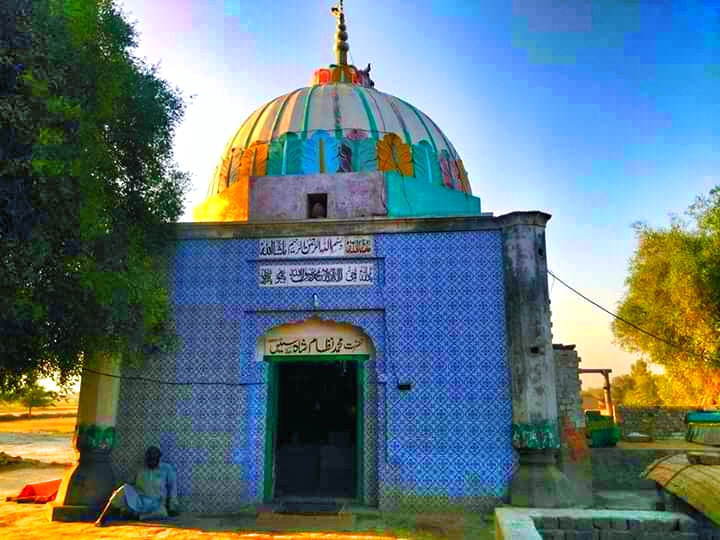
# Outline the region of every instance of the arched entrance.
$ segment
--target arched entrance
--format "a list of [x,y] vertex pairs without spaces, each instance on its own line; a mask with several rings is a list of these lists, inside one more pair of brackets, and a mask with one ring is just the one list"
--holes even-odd
[[267,332],[262,339],[263,355],[268,371],[268,394],[265,460],[265,500],[275,500],[293,498],[322,498],[363,500],[364,430],[366,364],[372,353],[372,342],[366,334],[352,325],[312,318],[301,323],[282,325]]

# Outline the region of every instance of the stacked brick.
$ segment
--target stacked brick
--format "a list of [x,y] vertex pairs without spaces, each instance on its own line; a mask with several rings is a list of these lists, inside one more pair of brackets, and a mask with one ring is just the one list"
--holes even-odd
[[675,519],[666,519],[660,520],[597,516],[560,517],[543,516],[532,518],[542,538],[548,540],[703,540],[698,523],[694,520],[685,516],[679,516]]
[[556,373],[556,389],[558,412],[558,417],[562,425],[563,419],[566,418],[571,421],[576,429],[585,428],[581,397],[581,382],[578,371],[580,359],[574,345],[553,344]]

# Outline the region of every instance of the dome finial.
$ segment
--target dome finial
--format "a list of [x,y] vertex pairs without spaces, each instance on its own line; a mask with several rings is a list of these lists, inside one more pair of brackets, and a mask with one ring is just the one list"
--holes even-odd
[[347,65],[347,54],[349,49],[347,28],[345,24],[345,18],[343,8],[343,0],[339,0],[339,4],[331,8],[331,13],[337,18],[337,31],[335,37],[335,45],[334,49],[336,54],[336,63],[341,66]]

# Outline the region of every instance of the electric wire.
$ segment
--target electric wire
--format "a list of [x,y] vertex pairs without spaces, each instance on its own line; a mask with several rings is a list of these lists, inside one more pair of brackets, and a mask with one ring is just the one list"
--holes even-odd
[[221,386],[229,386],[233,387],[238,386],[249,386],[265,384],[264,382],[248,382],[244,383],[240,382],[214,381],[192,381],[188,382],[166,381],[139,376],[121,375],[107,373],[88,368],[83,368],[83,370],[97,375],[120,379],[134,380],[138,381],[155,383],[162,385],[188,386],[195,385],[203,385],[208,386],[212,385]]
[[560,283],[582,298],[608,314],[620,321],[630,326],[652,338],[664,343],[681,351],[687,354],[704,359],[703,355],[686,350],[684,347],[660,337],[652,333],[647,331],[631,322],[605,308],[596,302],[590,299],[563,281],[548,269],[547,273]]

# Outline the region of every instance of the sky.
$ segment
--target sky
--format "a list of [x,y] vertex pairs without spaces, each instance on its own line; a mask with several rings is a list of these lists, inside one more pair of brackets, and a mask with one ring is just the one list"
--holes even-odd
[[[473,193],[481,198],[483,210],[497,215],[520,210],[539,210],[553,215],[547,226],[548,266],[559,278],[613,312],[622,298],[629,262],[637,243],[631,224],[640,220],[656,227],[669,225],[670,214],[682,214],[694,200],[720,182],[720,1],[661,1],[457,0],[345,0],[351,60],[362,68],[370,61],[377,89],[404,99],[429,115],[452,141],[468,171]],[[331,0],[252,2],[240,0],[123,0],[118,3],[140,34],[136,55],[160,67],[160,75],[190,98],[184,120],[175,135],[175,160],[194,177],[183,221],[191,221],[192,208],[205,198],[208,183],[227,141],[254,110],[275,97],[309,84],[314,69],[333,63],[335,20],[330,14]],[[609,316],[550,278],[554,343],[576,344],[584,368],[611,368],[614,375],[626,373],[637,358],[614,345]],[[601,376],[584,376],[584,386],[602,386]]]

